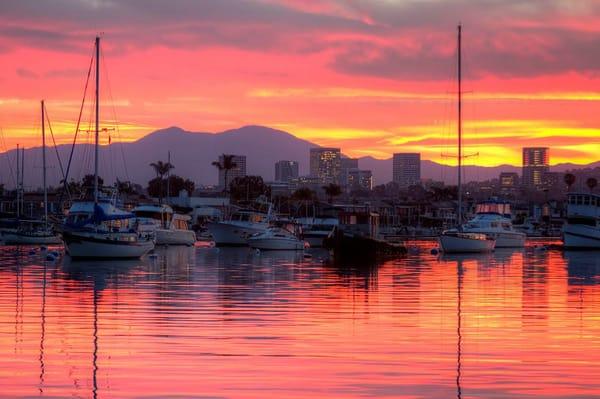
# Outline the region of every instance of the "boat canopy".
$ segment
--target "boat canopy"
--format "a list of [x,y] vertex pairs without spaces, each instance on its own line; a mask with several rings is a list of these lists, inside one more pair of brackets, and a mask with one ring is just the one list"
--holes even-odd
[[511,213],[510,203],[504,201],[494,200],[485,201],[480,203],[476,205],[476,214],[498,214],[511,219],[512,214]]

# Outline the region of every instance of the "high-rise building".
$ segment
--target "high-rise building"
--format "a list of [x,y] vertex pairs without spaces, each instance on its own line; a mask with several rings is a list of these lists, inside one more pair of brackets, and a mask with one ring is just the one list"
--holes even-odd
[[293,179],[298,178],[299,174],[299,163],[296,161],[291,161],[281,160],[275,163],[275,180],[281,182],[288,182]]
[[351,190],[372,190],[372,172],[369,170],[362,170],[355,168],[348,170],[347,174],[348,178],[348,188]]
[[356,158],[341,158],[341,162],[340,163],[341,167],[340,178],[340,184],[343,186],[349,186],[348,177],[348,172],[353,169],[358,169],[358,159]]
[[310,148],[310,175],[318,177],[320,184],[328,184],[332,183],[337,184],[341,184],[341,152],[339,148],[331,148],[319,147],[319,148]]
[[526,187],[532,189],[541,189],[544,184],[544,176],[549,170],[549,152],[547,147],[528,147],[523,148],[522,157],[523,164],[522,175],[522,184]]
[[399,184],[400,186],[405,188],[412,185],[420,184],[421,174],[420,153],[395,153],[393,156],[393,181]]
[[[229,186],[234,179],[238,177],[242,177],[246,176],[246,156],[242,155],[233,155],[232,163],[236,164],[234,168],[227,171],[227,183]],[[223,169],[219,169],[218,175],[219,179],[219,187],[224,188],[225,186],[225,177],[226,171]],[[223,166],[223,155],[219,155],[219,163]]]
[[517,190],[519,186],[519,177],[517,173],[513,172],[501,172],[499,176],[499,185],[500,191],[504,194],[514,194]]

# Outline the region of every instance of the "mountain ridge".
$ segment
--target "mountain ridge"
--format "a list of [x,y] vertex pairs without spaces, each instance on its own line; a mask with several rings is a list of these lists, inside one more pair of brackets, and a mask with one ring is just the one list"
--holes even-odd
[[[177,126],[172,126],[149,133],[135,141],[123,143],[119,142],[100,146],[100,175],[110,184],[117,178],[145,185],[155,175],[149,164],[158,160],[166,161],[168,150],[175,168],[173,173],[192,179],[198,185],[217,184],[217,169],[210,164],[223,152],[247,156],[247,174],[257,174],[268,180],[274,180],[274,163],[279,160],[294,160],[299,162],[301,175],[308,174],[309,158],[309,149],[320,146],[307,140],[299,138],[288,132],[259,125],[247,125],[236,129],[231,129],[216,133],[189,131]],[[25,188],[38,188],[41,184],[41,146],[25,149]],[[383,184],[392,180],[392,158],[382,159],[367,156],[359,158],[359,168],[373,171],[374,184]],[[464,169],[466,181],[473,180],[481,181],[497,178],[501,171],[520,173],[521,167],[513,165],[487,166],[466,165]],[[88,143],[76,144],[70,178],[79,179],[92,171],[92,145]],[[456,183],[456,168],[427,160],[421,160],[421,175],[423,179],[442,180],[449,184]],[[62,178],[55,152],[59,153],[64,167],[71,150],[71,144],[64,144],[47,150],[49,185],[57,185]],[[0,181],[8,188],[14,187],[15,162],[15,149],[0,153]],[[600,166],[600,161],[585,165],[568,163],[551,166],[552,171],[563,172],[570,169],[594,167]]]

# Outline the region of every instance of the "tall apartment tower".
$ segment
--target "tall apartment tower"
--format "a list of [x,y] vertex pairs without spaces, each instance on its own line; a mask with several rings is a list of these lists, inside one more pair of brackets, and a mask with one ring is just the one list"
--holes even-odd
[[414,185],[419,184],[421,179],[421,172],[420,153],[395,153],[393,156],[393,181],[399,184],[400,186],[405,188]]
[[332,183],[337,184],[341,184],[341,152],[339,148],[333,148],[319,147],[319,148],[310,148],[310,176],[316,176],[319,180],[320,184],[328,184]]
[[290,180],[298,178],[299,174],[299,163],[296,161],[281,160],[275,163],[275,181],[284,182],[289,182]]
[[544,184],[544,176],[549,170],[549,151],[547,147],[525,147],[522,151],[522,184],[526,187],[532,189],[541,189]]
[[[232,161],[236,164],[235,168],[231,169],[227,172],[227,183],[229,186],[234,179],[238,177],[242,177],[246,176],[246,156],[242,155],[233,155]],[[225,186],[225,170],[219,170],[218,174],[219,182],[219,187],[224,188]],[[223,164],[223,155],[219,155],[219,163]]]

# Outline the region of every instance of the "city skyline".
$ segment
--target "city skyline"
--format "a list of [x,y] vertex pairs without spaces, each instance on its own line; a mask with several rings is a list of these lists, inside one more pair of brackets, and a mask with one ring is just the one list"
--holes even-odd
[[[442,156],[455,142],[453,96],[455,25],[463,21],[465,65],[465,152],[478,152],[477,165],[520,164],[521,146],[552,146],[554,163],[573,162],[582,164],[596,161],[600,146],[597,114],[600,86],[597,76],[600,60],[596,54],[600,7],[594,1],[569,2],[559,0],[522,5],[511,2],[458,2],[454,4],[406,2],[276,1],[233,2],[226,5],[181,2],[169,7],[151,1],[142,13],[129,3],[75,2],[65,1],[51,5],[26,1],[0,4],[3,24],[2,57],[3,94],[0,98],[0,124],[4,138],[3,152],[19,143],[27,148],[39,145],[35,125],[38,101],[45,97],[58,143],[71,142],[94,36],[101,31],[106,52],[103,67],[108,79],[101,115],[104,125],[113,125],[115,116],[121,129],[110,139],[132,141],[158,128],[179,124],[189,130],[215,132],[254,123],[282,129],[323,146],[339,147],[350,157],[373,156],[381,160],[396,152],[422,152],[422,158],[450,165],[454,160]],[[149,24],[156,31],[141,34]],[[244,58],[244,68],[236,66]]]

